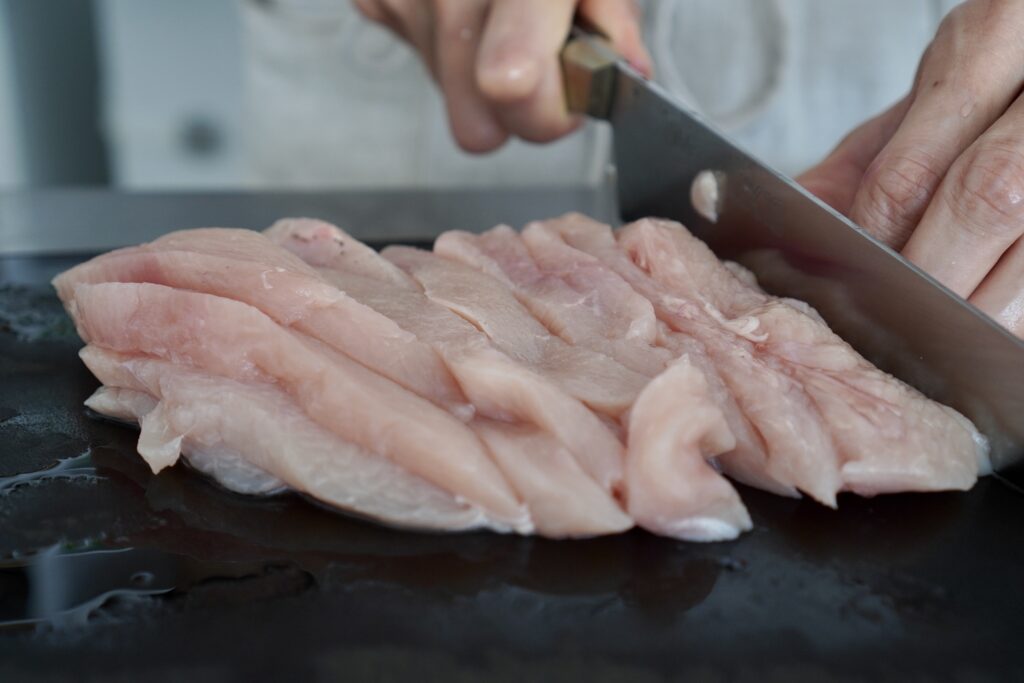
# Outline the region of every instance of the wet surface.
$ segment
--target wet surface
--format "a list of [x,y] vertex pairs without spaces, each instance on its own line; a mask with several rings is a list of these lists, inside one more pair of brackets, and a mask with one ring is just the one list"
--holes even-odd
[[1024,664],[1016,640],[1023,627],[1024,496],[1014,487],[989,478],[968,494],[897,496],[868,500],[843,496],[839,511],[742,489],[757,528],[736,542],[708,546],[677,543],[640,532],[583,542],[559,542],[485,534],[433,535],[398,532],[331,513],[290,495],[258,500],[228,493],[183,466],[154,476],[134,452],[135,431],[88,417],[81,403],[97,385],[77,358],[78,341],[43,282],[72,261],[53,257],[17,264],[15,279],[0,261],[0,344],[0,680],[115,679],[263,680],[279,674],[316,679],[345,677],[465,680],[484,674],[504,680],[942,680],[1008,680],[1024,678]]

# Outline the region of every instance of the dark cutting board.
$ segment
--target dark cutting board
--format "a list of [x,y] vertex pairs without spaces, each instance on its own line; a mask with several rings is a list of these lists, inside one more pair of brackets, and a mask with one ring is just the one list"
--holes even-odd
[[741,488],[757,528],[734,543],[699,546],[658,538],[640,531],[592,541],[559,542],[485,534],[423,535],[398,532],[334,514],[293,496],[258,501],[228,493],[181,466],[154,477],[134,452],[134,431],[87,416],[81,403],[97,385],[75,355],[80,344],[47,283],[51,276],[85,256],[0,256],[0,621],[0,680],[212,680],[317,679],[685,681],[1024,680],[1024,663],[1017,643],[1024,628],[1024,494],[1003,480],[987,479],[969,493],[892,496],[868,500],[843,495],[839,511]]

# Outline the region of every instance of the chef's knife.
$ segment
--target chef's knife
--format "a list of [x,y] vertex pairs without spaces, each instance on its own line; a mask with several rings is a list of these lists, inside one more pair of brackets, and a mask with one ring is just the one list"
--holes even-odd
[[[561,54],[570,109],[610,122],[613,132],[619,208],[626,221],[652,215],[678,220],[710,245],[720,258],[736,260],[752,269],[768,292],[806,300],[819,311],[832,328],[878,366],[967,415],[991,441],[993,464],[1003,468],[1024,456],[1024,343],[781,173],[773,170],[728,140],[704,118],[634,70],[598,36],[576,29]],[[707,205],[696,211],[690,193],[698,178]]]

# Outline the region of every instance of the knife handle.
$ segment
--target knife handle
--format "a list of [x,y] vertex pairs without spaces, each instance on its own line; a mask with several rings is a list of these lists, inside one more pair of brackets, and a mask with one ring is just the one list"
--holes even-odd
[[568,109],[575,114],[585,114],[595,118],[608,119],[614,94],[615,72],[622,60],[606,39],[577,25],[573,28],[560,56]]

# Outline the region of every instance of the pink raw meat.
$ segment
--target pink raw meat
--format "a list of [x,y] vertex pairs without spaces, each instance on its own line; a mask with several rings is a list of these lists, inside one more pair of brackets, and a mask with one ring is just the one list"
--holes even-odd
[[592,408],[617,417],[629,408],[648,379],[625,367],[606,355],[571,345],[549,333],[500,281],[465,265],[422,250],[405,247],[391,247],[381,252],[383,256],[403,269],[419,282],[428,298],[460,315],[486,334],[498,349],[551,380],[566,392],[582,401]]
[[[486,336],[459,316],[427,299],[421,292],[395,286],[389,278],[372,279],[364,275],[368,272],[386,273],[385,268],[374,269],[371,264],[357,273],[343,267],[322,270],[323,275],[348,295],[394,321],[419,340],[432,346],[446,361],[479,413],[492,419],[476,419],[469,424],[483,438],[513,486],[528,503],[534,523],[545,535],[588,535],[621,531],[633,524],[610,495],[621,479],[623,450],[613,434],[592,412],[542,377],[494,348]],[[314,262],[325,262],[317,256],[314,243],[303,239],[297,251]],[[549,502],[555,489],[575,501],[559,508]],[[296,244],[283,229],[273,235],[286,249]],[[539,475],[546,461],[548,470],[546,479]],[[320,234],[326,248],[331,248],[324,233]]]
[[[53,280],[61,299],[69,301],[77,284],[111,282],[151,283],[230,298],[250,304],[279,322],[316,338],[418,394],[468,420],[473,410],[437,354],[391,321],[346,296],[295,255],[282,249],[259,233],[246,230],[210,228],[171,233],[145,245],[112,251],[73,268]],[[273,229],[278,233],[294,223],[300,234],[307,234],[309,221],[281,222]],[[337,248],[338,236],[332,235],[329,243]],[[352,249],[367,248],[353,240]]]
[[905,384],[875,368],[828,328],[818,315],[806,304],[769,296],[742,279],[716,259],[708,248],[677,223],[645,219],[624,228],[618,234],[618,243],[640,267],[672,294],[698,302],[723,328],[752,341],[755,355],[777,358],[802,385],[822,415],[841,457],[844,488],[865,495],[912,490],[970,489],[986,459],[982,441],[970,422],[951,409],[932,401]]
[[387,458],[364,450],[314,423],[280,388],[261,382],[243,382],[205,374],[192,368],[145,356],[130,356],[87,345],[80,354],[88,367],[105,385],[86,402],[88,406],[109,417],[140,422],[139,452],[155,471],[172,464],[183,453],[191,464],[232,490],[249,493],[266,493],[286,485],[345,511],[393,525],[419,529],[458,530],[490,526],[486,516],[474,506],[458,501],[453,495],[412,474]]
[[495,521],[523,531],[530,527],[527,514],[478,438],[465,425],[440,408],[311,339],[283,329],[253,307],[231,300],[149,284],[108,283],[76,286],[70,308],[83,340],[122,353],[152,355],[237,381],[278,383],[317,424],[372,453],[379,453],[434,484],[481,507]]
[[672,357],[665,349],[656,347],[656,319],[651,303],[637,294],[622,281],[608,282],[603,268],[589,268],[582,261],[563,258],[564,254],[544,259],[544,269],[539,266],[516,231],[506,226],[499,226],[479,235],[458,231],[445,232],[435,241],[434,252],[442,256],[459,261],[501,281],[546,328],[570,344],[605,354],[633,371],[652,377],[665,369]]
[[738,449],[722,456],[721,461],[726,472],[750,484],[772,490],[798,489],[832,507],[841,484],[838,456],[817,410],[800,385],[780,369],[755,356],[750,342],[724,329],[694,302],[669,293],[630,260],[629,256],[619,249],[610,227],[575,214],[561,218],[539,224],[523,237],[531,248],[537,243],[536,233],[559,237],[568,245],[593,256],[651,301],[658,315],[673,331],[700,342],[745,416],[763,440],[764,450],[758,450],[755,442],[747,449]]
[[703,375],[683,356],[667,370],[652,381],[640,395],[630,415],[628,430],[626,489],[629,511],[638,524],[659,534],[694,541],[713,541],[734,539],[740,532],[751,529],[751,520],[737,493],[724,477],[706,463],[706,457],[734,449],[735,441],[721,412],[711,400]]

